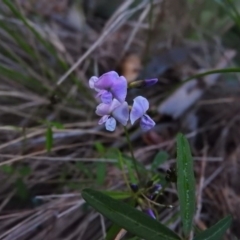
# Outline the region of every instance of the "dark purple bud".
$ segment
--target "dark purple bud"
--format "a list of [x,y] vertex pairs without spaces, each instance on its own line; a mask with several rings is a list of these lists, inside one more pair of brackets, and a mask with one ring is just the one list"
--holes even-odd
[[144,80],[144,87],[148,87],[154,85],[158,82],[158,79],[156,78],[152,79],[148,79]]
[[161,184],[155,184],[152,189],[153,192],[157,192],[161,190],[162,188]]
[[147,209],[143,211],[145,212],[145,213],[154,219],[156,219],[156,217],[152,209]]
[[128,87],[131,88],[140,88],[149,87],[157,83],[158,81],[158,79],[156,78],[152,79],[139,80],[131,82]]
[[137,184],[135,184],[131,183],[130,186],[133,192],[137,192],[138,190],[139,189]]

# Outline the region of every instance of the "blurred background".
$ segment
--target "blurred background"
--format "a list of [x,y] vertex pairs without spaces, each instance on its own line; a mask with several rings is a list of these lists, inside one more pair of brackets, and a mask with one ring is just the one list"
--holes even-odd
[[[155,165],[154,171],[162,173],[175,166],[176,149],[175,137],[178,132],[184,133],[190,141],[193,155],[197,188],[197,212],[194,225],[202,231],[228,214],[232,214],[235,220],[225,239],[235,240],[240,239],[240,103],[240,75],[236,73],[214,74],[194,78],[188,81],[191,76],[216,69],[233,68],[240,66],[240,1],[236,0],[110,0],[60,0],[0,0],[0,201],[0,239],[13,240],[41,239],[88,240],[102,239],[110,223],[86,205],[80,194],[81,188],[90,187],[105,190],[119,191],[125,188],[121,172],[116,163],[116,157],[108,151],[116,147],[128,156],[128,150],[124,136],[124,129],[120,126],[112,133],[105,131],[104,127],[98,125],[98,118],[95,114],[96,100],[88,84],[88,79],[93,75],[98,76],[113,69],[129,81],[158,77],[159,81],[154,87],[129,91],[129,103],[137,95],[146,96],[150,102],[149,114],[156,122],[156,128],[146,133],[141,132],[137,126],[128,126],[134,147],[137,160],[149,168],[154,159],[160,157],[165,164]],[[161,221],[176,231],[180,231],[180,218],[176,209],[163,209],[159,214]],[[176,190],[174,184],[167,189],[162,201],[166,204],[177,204]]]

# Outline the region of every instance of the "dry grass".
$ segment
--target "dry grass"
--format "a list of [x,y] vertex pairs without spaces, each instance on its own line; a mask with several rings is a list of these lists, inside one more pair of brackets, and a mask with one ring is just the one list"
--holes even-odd
[[[179,131],[185,131],[186,136],[191,140],[195,160],[195,169],[197,180],[197,212],[195,220],[196,226],[202,230],[218,221],[222,217],[230,213],[234,216],[234,225],[228,233],[227,239],[233,240],[235,235],[240,237],[238,226],[240,217],[239,207],[240,201],[240,191],[238,179],[240,173],[239,112],[239,77],[234,75],[222,77],[215,87],[206,91],[202,99],[196,103],[188,113],[177,120],[169,119],[165,120],[165,116],[159,116],[155,110],[167,95],[171,94],[170,90],[184,78],[203,69],[210,69],[217,64],[226,48],[221,41],[222,35],[217,35],[219,27],[226,33],[233,24],[229,19],[213,26],[212,35],[210,35],[205,22],[200,19],[203,13],[207,14],[206,1],[197,1],[192,5],[182,0],[176,6],[175,1],[141,1],[132,8],[128,8],[134,0],[125,0],[99,31],[99,27],[85,23],[83,28],[75,29],[70,23],[62,25],[69,10],[62,6],[56,9],[50,5],[52,13],[36,11],[44,19],[32,17],[37,14],[34,8],[25,5],[20,1],[15,6],[25,17],[26,22],[11,13],[4,3],[0,3],[0,149],[0,180],[2,184],[0,191],[0,239],[10,240],[45,239],[101,239],[110,223],[88,207],[81,198],[80,189],[90,186],[95,188],[118,190],[125,187],[121,172],[116,166],[116,159],[104,157],[96,142],[102,143],[106,148],[117,147],[128,154],[123,134],[123,130],[120,126],[114,133],[108,133],[98,126],[94,111],[96,103],[92,93],[88,88],[88,77],[113,69],[121,69],[124,73],[126,56],[131,53],[143,62],[140,71],[138,62],[132,76],[146,77],[148,75],[156,75],[161,79],[157,87],[147,91],[130,92],[131,95],[142,94],[150,98],[153,115],[158,124],[155,130],[144,135],[134,127],[129,127],[137,159],[148,167],[154,155],[159,150],[166,150],[171,157],[175,158],[175,134]],[[180,219],[176,210],[162,209],[160,216],[161,221],[176,231],[180,231]],[[166,190],[165,203],[177,205],[176,191],[174,187]],[[50,154],[46,148],[46,130],[51,124],[53,144]],[[185,121],[192,113],[199,120],[194,129],[186,129]],[[98,177],[99,163],[104,163],[107,175],[101,184]],[[165,165],[160,166],[161,171],[165,171],[175,163],[170,159]],[[219,17],[216,9],[215,21]]]

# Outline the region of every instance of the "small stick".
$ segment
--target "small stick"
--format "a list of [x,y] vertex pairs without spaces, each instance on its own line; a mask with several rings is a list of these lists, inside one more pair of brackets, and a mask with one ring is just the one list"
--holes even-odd
[[124,237],[127,232],[125,229],[121,229],[117,235],[114,240],[119,240],[123,237]]

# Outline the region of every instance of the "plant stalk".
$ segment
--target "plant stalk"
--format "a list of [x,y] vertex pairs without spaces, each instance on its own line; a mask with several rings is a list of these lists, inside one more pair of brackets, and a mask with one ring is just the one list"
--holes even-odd
[[140,174],[138,170],[137,161],[134,155],[133,149],[130,139],[128,131],[128,130],[124,125],[124,129],[125,133],[129,148],[131,154],[132,160],[137,176],[137,177],[140,182]]

